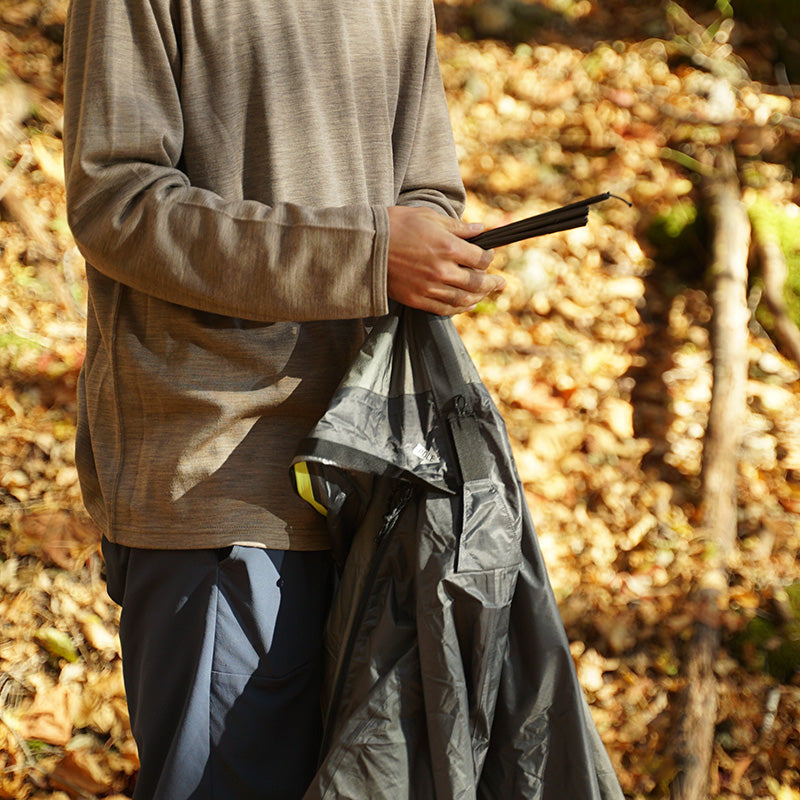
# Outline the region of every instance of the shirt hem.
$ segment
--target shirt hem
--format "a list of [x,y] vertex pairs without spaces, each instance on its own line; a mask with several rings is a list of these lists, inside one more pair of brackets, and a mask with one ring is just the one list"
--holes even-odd
[[118,529],[104,534],[111,542],[133,548],[141,549],[178,550],[211,549],[231,546],[245,542],[252,546],[259,546],[269,549],[303,551],[319,551],[332,549],[328,533],[314,530],[285,532],[273,532],[237,530],[223,533],[147,532],[136,530]]

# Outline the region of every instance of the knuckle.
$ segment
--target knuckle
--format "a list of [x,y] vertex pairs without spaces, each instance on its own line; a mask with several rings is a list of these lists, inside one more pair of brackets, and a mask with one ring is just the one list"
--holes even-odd
[[460,245],[460,240],[456,237],[449,235],[442,240],[441,256],[449,261],[459,262],[463,259],[463,254]]
[[491,260],[491,258],[487,258],[487,251],[484,250],[476,246],[472,246],[470,254],[474,268],[484,272]]
[[467,287],[470,293],[475,294],[484,294],[488,291],[487,286],[487,276],[482,272],[474,270],[468,270],[468,276]]
[[486,281],[486,276],[480,272],[474,271],[474,270],[470,272],[470,289],[474,292],[484,291],[485,287]]
[[465,290],[459,290],[454,295],[452,299],[452,305],[456,308],[463,308],[467,307],[473,303],[473,294]]

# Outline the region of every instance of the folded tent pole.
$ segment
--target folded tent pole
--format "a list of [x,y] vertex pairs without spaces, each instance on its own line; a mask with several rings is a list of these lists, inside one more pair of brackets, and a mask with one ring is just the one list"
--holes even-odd
[[548,234],[584,226],[588,220],[588,209],[580,209],[567,216],[556,220],[552,220],[547,224],[533,224],[513,230],[507,230],[505,226],[485,232],[476,237],[469,240],[485,249],[490,249],[523,240]]
[[621,200],[631,206],[630,202],[608,191],[584,200],[578,201],[553,210],[496,228],[487,230],[467,240],[486,249],[488,249],[547,234],[581,227],[587,223],[589,206],[613,197]]

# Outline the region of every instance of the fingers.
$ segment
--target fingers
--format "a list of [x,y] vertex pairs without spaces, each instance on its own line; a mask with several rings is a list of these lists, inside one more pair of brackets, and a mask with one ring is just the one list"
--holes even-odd
[[442,278],[443,285],[458,292],[474,296],[476,302],[485,296],[501,289],[505,286],[505,280],[498,275],[490,274],[481,269],[474,269],[462,266],[458,266]]
[[454,272],[437,280],[420,280],[410,271],[399,275],[390,273],[388,289],[389,296],[407,305],[441,315],[451,315],[474,309],[479,302],[489,295],[504,288],[506,282],[499,276],[463,267],[454,266]]
[[[476,222],[471,223],[459,219],[442,215],[434,212],[440,223],[444,227],[457,236],[461,238],[470,238],[480,233],[484,230],[484,224]],[[431,210],[423,209],[426,213]]]
[[489,267],[494,256],[494,250],[485,250],[476,245],[467,242],[462,239],[457,238],[453,238],[451,257],[452,261],[458,265],[476,270],[484,271]]
[[387,284],[389,297],[410,306],[441,315],[450,315],[471,309],[486,296],[503,288],[505,281],[500,277],[486,273],[494,254],[464,240],[483,230],[483,225],[467,223],[441,215],[429,209],[395,207],[389,209],[390,233]]
[[485,271],[492,261],[494,254],[492,250],[487,250],[464,240],[481,232],[485,227],[479,223],[468,223],[455,219],[443,216],[433,212],[437,218],[436,222],[458,238],[449,242],[453,249],[452,260],[459,265]]
[[473,308],[482,300],[489,295],[502,289],[505,285],[505,280],[499,276],[487,274],[486,272],[463,267],[458,267],[456,272],[443,283],[430,289],[429,297],[459,310],[468,310]]

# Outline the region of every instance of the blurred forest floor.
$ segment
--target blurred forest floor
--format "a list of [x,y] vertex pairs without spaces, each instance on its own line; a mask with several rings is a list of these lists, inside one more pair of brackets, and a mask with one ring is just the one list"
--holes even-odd
[[[437,2],[442,68],[469,202],[466,217],[493,226],[608,190],[632,200],[632,209],[613,199],[593,208],[587,227],[503,248],[494,262],[509,280],[505,292],[456,323],[505,419],[591,710],[629,798],[665,798],[678,769],[674,746],[686,652],[698,613],[689,598],[706,570],[710,545],[701,530],[703,450],[712,388],[711,307],[707,279],[712,231],[703,185],[713,148],[732,148],[755,240],[771,235],[780,242],[790,270],[800,270],[800,92],[799,79],[778,64],[780,39],[770,28],[726,16],[727,3],[639,4],[617,0]],[[124,704],[114,606],[104,594],[96,531],[82,510],[73,455],[76,382],[84,351],[85,292],[83,266],[66,226],[61,158],[61,46],[64,0],[0,0],[0,780],[0,799],[130,797],[137,765]],[[800,374],[796,363],[772,343],[756,245],[751,262],[747,400],[737,474],[738,539],[721,610],[722,644],[714,665],[720,696],[709,794],[721,798],[800,799]]]

